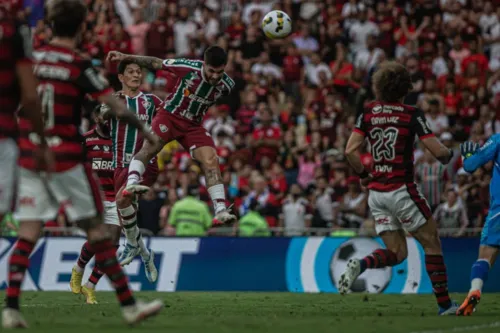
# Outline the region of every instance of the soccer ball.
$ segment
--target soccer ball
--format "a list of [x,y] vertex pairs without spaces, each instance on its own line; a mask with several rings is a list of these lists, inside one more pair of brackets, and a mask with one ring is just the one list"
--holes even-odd
[[262,21],[262,28],[264,33],[268,38],[273,39],[278,39],[287,37],[291,33],[292,27],[290,18],[284,11],[274,10],[265,15]]
[[[379,243],[369,238],[353,238],[341,244],[336,250],[332,258],[330,265],[330,271],[331,277],[335,285],[339,288],[338,283],[342,274],[345,272],[349,259],[353,258],[360,259],[381,247]],[[386,288],[392,277],[392,267],[387,267],[383,269],[375,269],[367,270],[360,275],[351,287],[351,292],[357,292],[380,293]]]

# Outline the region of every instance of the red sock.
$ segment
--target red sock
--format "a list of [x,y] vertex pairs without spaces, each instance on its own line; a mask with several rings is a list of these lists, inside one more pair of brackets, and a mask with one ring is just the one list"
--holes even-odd
[[78,259],[77,264],[80,268],[84,269],[90,260],[91,260],[95,253],[92,250],[87,240],[82,247],[80,255]]
[[362,273],[367,269],[379,268],[383,268],[389,266],[394,266],[400,263],[399,262],[395,253],[387,249],[377,249],[372,253],[364,258],[360,260],[361,272]]
[[445,309],[451,307],[451,301],[448,292],[447,273],[445,264],[444,259],[442,255],[425,255],[426,270],[430,278],[433,290],[437,300],[439,306]]
[[6,294],[6,307],[15,309],[19,309],[19,298],[21,291],[21,285],[24,279],[25,273],[29,266],[29,257],[35,245],[36,244],[20,238],[16,243],[9,261],[9,270],[8,279],[9,283]]
[[129,287],[127,278],[117,260],[116,255],[116,249],[110,240],[103,240],[90,244],[95,253],[96,261],[96,265],[103,273],[107,275],[115,289],[119,301],[122,306],[132,305],[135,304],[135,300]]
[[[95,265],[91,274],[88,281],[95,286],[96,286],[101,278],[104,274],[98,267],[99,266]],[[119,246],[114,246],[115,256],[117,251],[119,247]]]

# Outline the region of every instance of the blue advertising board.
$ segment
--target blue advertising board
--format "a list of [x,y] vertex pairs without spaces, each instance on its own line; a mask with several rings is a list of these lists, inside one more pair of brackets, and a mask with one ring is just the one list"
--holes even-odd
[[[155,253],[155,261],[159,271],[158,280],[151,285],[147,280],[139,257],[125,268],[134,290],[178,291],[250,291],[337,292],[336,284],[349,258],[363,256],[382,246],[381,238],[343,238],[321,237],[271,238],[169,238],[154,237],[146,239],[147,244]],[[31,256],[31,264],[23,286],[23,290],[68,290],[71,271],[85,239],[77,237],[42,238],[37,244]],[[432,289],[425,268],[425,255],[419,244],[412,238],[408,238],[408,259],[399,265],[391,268],[365,271],[353,286],[353,290],[374,293],[431,293]],[[463,239],[448,238],[441,240],[449,275],[449,290],[456,292],[466,292],[469,288],[470,267],[477,257],[479,239]],[[0,237],[0,289],[6,289],[8,260],[16,239]],[[485,291],[500,291],[500,285],[493,280],[485,285]],[[98,286],[97,290],[113,290],[107,280],[103,279]],[[489,275],[500,276],[500,269],[495,267]],[[90,275],[91,270],[87,268],[85,278]],[[89,268],[94,266],[91,260]]]

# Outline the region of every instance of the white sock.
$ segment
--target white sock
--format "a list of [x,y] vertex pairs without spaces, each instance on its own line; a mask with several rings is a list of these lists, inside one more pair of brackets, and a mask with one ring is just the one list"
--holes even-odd
[[139,230],[139,237],[138,242],[137,242],[139,246],[141,251],[140,252],[141,257],[144,261],[150,258],[150,253],[146,246],[142,237],[142,235]]
[[213,203],[215,214],[217,214],[222,211],[226,209],[225,198],[225,192],[224,185],[222,184],[218,184],[212,186],[208,188],[208,191]]
[[141,160],[133,159],[132,160],[129,165],[128,171],[128,175],[127,186],[130,185],[134,185],[139,183],[145,171],[145,167]]
[[74,266],[75,271],[79,273],[83,273],[84,272],[84,268],[81,268],[78,264]]
[[478,278],[473,278],[471,282],[471,287],[470,291],[475,291],[477,290],[481,291],[484,283],[482,279]]
[[137,225],[137,213],[134,207],[131,205],[125,208],[118,209],[120,215],[122,219],[123,228],[125,232],[127,241],[131,245],[137,248],[138,244],[138,240],[140,233],[139,229]]

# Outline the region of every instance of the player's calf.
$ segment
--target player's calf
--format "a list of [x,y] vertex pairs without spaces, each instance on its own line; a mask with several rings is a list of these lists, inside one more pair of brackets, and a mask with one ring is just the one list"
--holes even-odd
[[441,246],[436,223],[433,218],[431,218],[415,231],[411,232],[415,238],[423,247],[425,254],[426,269],[431,282],[432,286],[439,308],[439,315],[449,315],[454,314],[459,307],[450,299],[448,289],[448,279],[446,267],[442,253]]

